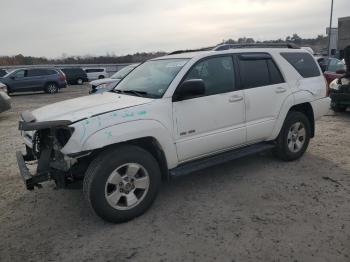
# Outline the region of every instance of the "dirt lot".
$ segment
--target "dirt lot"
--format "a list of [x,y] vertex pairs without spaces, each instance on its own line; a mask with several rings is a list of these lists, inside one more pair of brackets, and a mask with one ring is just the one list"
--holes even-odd
[[159,195],[152,208],[144,215],[127,223],[114,225],[102,221],[91,212],[84,200],[81,189],[54,190],[52,184],[47,182],[41,190],[26,191],[20,178],[15,159],[15,150],[23,149],[17,126],[19,112],[28,109],[33,109],[54,102],[87,94],[87,87],[73,86],[55,95],[40,94],[12,96],[13,109],[0,115],[0,261],[274,261],[350,261],[350,112],[323,117],[317,124],[316,138],[312,140],[307,153],[301,160],[291,163],[279,162],[268,153],[249,157],[212,168],[164,184]]

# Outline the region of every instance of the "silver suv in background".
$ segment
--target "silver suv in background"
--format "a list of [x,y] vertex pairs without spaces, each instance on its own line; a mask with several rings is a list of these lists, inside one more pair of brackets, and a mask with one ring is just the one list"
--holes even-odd
[[38,68],[33,68],[29,69],[19,69],[15,70],[0,78],[0,82],[6,85],[8,93],[34,91],[44,91],[52,94],[58,92],[60,88],[64,88],[67,86],[66,77],[64,73],[60,69]]

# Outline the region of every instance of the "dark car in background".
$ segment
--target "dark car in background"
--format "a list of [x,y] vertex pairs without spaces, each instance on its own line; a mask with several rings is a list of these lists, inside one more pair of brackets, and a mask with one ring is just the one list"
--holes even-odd
[[341,77],[346,71],[346,66],[344,61],[334,58],[328,58],[327,66],[326,67],[324,73],[324,75],[327,81],[328,85],[335,79]]
[[86,72],[81,68],[62,68],[61,70],[63,71],[66,76],[68,84],[72,84],[70,85],[76,84],[80,85],[88,81],[88,78]]
[[0,69],[0,77],[1,77],[5,76],[8,72],[4,69]]
[[67,86],[66,77],[64,73],[61,70],[52,68],[31,68],[29,69],[17,69],[0,78],[0,82],[6,85],[8,93],[34,91],[44,91],[52,94],[58,92],[60,88],[64,88]]

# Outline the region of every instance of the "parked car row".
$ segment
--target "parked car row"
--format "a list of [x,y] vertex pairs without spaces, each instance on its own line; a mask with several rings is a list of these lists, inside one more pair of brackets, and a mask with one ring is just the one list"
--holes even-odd
[[112,88],[127,74],[139,64],[134,64],[124,68],[116,73],[110,78],[108,78],[108,74],[105,68],[88,68],[70,67],[58,69],[59,68],[25,68],[8,71],[4,69],[0,69],[0,82],[6,86],[7,93],[33,91],[44,91],[48,93],[57,93],[61,88],[65,88],[68,84],[72,85],[76,84],[80,85],[84,83],[92,80],[92,89],[89,93],[94,93],[100,88],[100,92],[108,90]]
[[56,93],[62,88],[65,88],[67,85],[66,77],[64,73],[60,69],[52,68],[33,68],[29,69],[17,69],[12,71],[0,78],[0,83],[6,85],[8,95],[9,94],[15,92],[38,91],[44,91],[51,94]]

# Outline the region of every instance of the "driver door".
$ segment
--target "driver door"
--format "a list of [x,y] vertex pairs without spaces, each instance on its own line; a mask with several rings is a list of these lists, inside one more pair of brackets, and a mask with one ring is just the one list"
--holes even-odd
[[242,90],[236,90],[236,76],[232,56],[227,56],[211,57],[200,61],[191,68],[188,74],[183,81],[191,79],[202,79],[206,87],[204,96],[173,102],[173,108],[174,124],[176,132],[176,144],[179,161],[183,162],[229,149],[244,144],[246,140],[245,113],[244,94]]

